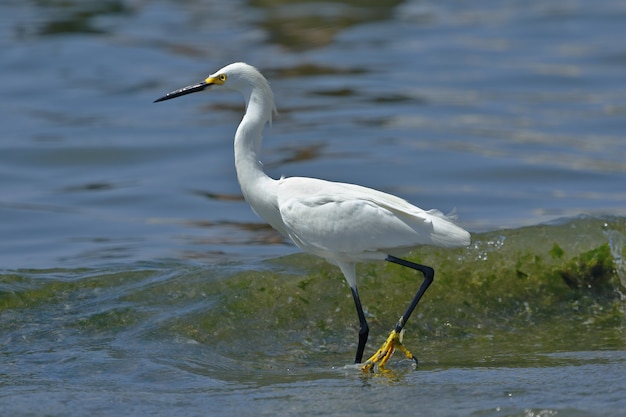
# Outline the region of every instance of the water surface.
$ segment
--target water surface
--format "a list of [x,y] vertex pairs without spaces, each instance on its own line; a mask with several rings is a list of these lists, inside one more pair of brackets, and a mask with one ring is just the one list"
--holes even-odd
[[[1,412],[7,415],[277,415],[359,415],[363,414],[517,416],[614,416],[624,409],[625,342],[619,276],[608,291],[587,293],[580,287],[558,299],[529,297],[533,290],[520,284],[527,270],[504,266],[562,262],[608,242],[622,279],[626,208],[626,48],[626,6],[618,0],[538,2],[453,1],[329,2],[110,1],[50,2],[11,1],[0,4],[1,79],[0,125],[0,351]],[[233,61],[245,61],[263,70],[275,92],[279,115],[265,133],[263,160],[271,176],[311,176],[366,185],[399,195],[426,209],[456,210],[461,225],[474,233],[474,245],[461,253],[416,253],[441,272],[406,338],[421,361],[417,372],[396,356],[389,373],[365,376],[343,367],[353,356],[357,324],[348,290],[335,268],[296,254],[294,247],[262,223],[242,200],[232,162],[232,136],[243,111],[242,98],[230,93],[199,94],[156,105],[151,101],[169,91],[196,82]],[[363,266],[359,274],[372,327],[371,349],[385,336],[399,312],[382,300],[383,289],[405,295],[404,281],[383,266]],[[455,282],[470,294],[489,294],[513,304],[445,298]],[[450,259],[461,259],[458,272],[480,263],[471,279],[446,272]],[[549,251],[556,240],[566,250],[562,260]]]

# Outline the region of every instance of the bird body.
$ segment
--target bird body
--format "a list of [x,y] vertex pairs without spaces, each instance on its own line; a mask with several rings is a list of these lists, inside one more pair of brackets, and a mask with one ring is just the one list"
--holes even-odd
[[[275,180],[264,174],[258,155],[262,141],[263,128],[272,118],[275,108],[272,91],[264,77],[251,66],[235,62],[215,74],[243,73],[234,87],[246,98],[246,112],[235,134],[234,149],[237,176],[245,199],[256,213],[278,231],[289,238],[302,250],[325,258],[333,263],[337,261],[358,262],[373,260],[383,260],[387,254],[401,255],[418,246],[428,244],[443,246],[460,246],[469,244],[469,234],[436,210],[425,211],[398,197],[376,190],[352,184],[333,182],[312,178],[294,177]],[[233,81],[229,74],[228,83]]]
[[[240,92],[246,101],[246,111],[235,134],[234,145],[235,164],[239,183],[244,197],[254,211],[275,229],[292,240],[303,251],[319,256],[340,267],[353,293],[361,326],[356,362],[360,362],[367,337],[368,329],[358,296],[355,267],[356,263],[377,260],[387,260],[405,265],[395,258],[421,245],[433,245],[447,247],[467,246],[470,242],[470,233],[454,224],[452,217],[445,216],[438,210],[423,210],[396,196],[354,184],[333,182],[312,178],[296,177],[273,179],[264,173],[259,157],[264,125],[271,122],[275,109],[273,94],[268,82],[254,67],[243,63],[235,63],[224,67],[200,83],[174,91],[155,101],[161,101],[206,89],[212,86],[221,86]],[[411,309],[401,319],[403,325],[422,295],[417,294]],[[429,283],[419,289],[423,293]]]
[[[387,254],[402,255],[419,245],[428,244],[437,244],[441,246],[454,246],[465,242],[465,234],[438,211],[424,211],[395,196],[357,185],[332,182],[309,178],[296,178],[279,179],[278,194],[278,208],[283,222],[287,229],[287,234],[302,250],[324,257],[330,261],[359,262],[384,259]],[[447,233],[452,230],[455,234]]]

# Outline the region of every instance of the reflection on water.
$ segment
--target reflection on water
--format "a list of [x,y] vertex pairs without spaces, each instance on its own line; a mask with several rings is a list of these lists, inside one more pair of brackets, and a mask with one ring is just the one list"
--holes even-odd
[[75,34],[94,35],[107,33],[105,26],[98,24],[98,18],[107,16],[126,15],[132,12],[129,2],[111,0],[95,1],[91,0],[85,1],[72,1],[40,0],[32,3],[36,8],[37,19],[34,26],[32,21],[27,24],[23,22],[16,22],[13,27],[14,33],[19,36],[47,36]]
[[347,0],[337,0],[324,2],[323,6],[316,2],[286,0],[280,1],[273,1],[253,0],[248,3],[254,7],[263,8],[265,17],[260,26],[268,35],[268,42],[277,44],[294,51],[308,50],[330,45],[337,34],[351,26],[389,19],[393,14],[394,7],[403,2],[397,0],[384,2],[369,0],[365,1]]

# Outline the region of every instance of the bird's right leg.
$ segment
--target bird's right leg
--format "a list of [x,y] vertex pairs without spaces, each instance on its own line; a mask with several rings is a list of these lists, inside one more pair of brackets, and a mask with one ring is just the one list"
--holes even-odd
[[366,320],[361,303],[357,288],[350,286],[351,290],[355,304],[359,320],[360,325],[359,332],[359,340],[355,359],[355,363],[361,363],[366,343],[367,343],[369,331],[369,327]]
[[360,325],[359,330],[359,339],[355,359],[355,363],[361,363],[362,361],[364,350],[368,339],[369,329],[361,303],[356,282],[356,264],[352,262],[334,262],[341,270],[351,290],[357,312]]

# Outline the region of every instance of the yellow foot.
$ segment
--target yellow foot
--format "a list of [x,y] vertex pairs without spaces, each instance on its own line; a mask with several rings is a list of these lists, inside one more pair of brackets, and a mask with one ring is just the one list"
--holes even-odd
[[386,341],[383,344],[380,349],[365,362],[361,369],[364,371],[370,371],[377,365],[379,369],[384,368],[384,366],[393,353],[394,349],[396,348],[402,352],[409,359],[417,361],[410,351],[402,344],[402,332],[399,333],[393,330]]

